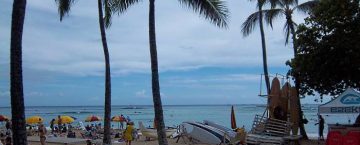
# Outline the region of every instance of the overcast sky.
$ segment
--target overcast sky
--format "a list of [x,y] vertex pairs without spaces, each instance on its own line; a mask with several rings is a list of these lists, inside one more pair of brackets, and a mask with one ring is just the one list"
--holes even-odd
[[[244,38],[241,33],[241,25],[249,15],[256,10],[256,4],[245,0],[228,0],[227,5],[230,12],[229,29],[219,29],[191,10],[182,6],[175,0],[156,0],[156,30],[161,91],[163,104],[225,104],[266,103],[266,99],[258,97],[260,86],[260,74],[262,74],[262,57],[259,27],[248,37]],[[98,25],[97,2],[93,0],[78,0],[72,8],[70,15],[60,22],[55,2],[51,0],[28,0],[27,5],[23,37],[23,68],[25,105],[102,105],[104,101],[104,58]],[[143,2],[133,6],[126,13],[119,16],[114,16],[111,28],[107,30],[112,76],[112,105],[121,105],[152,104],[150,64],[148,37],[148,1],[144,0]],[[6,0],[0,0],[0,106],[9,106],[10,102],[9,91],[9,56],[12,1]],[[293,57],[292,48],[284,45],[283,17],[277,20],[273,29],[266,27],[266,37],[268,52],[268,66],[271,74],[286,74],[289,68],[285,66],[285,62]],[[303,22],[303,14],[295,13],[294,18],[296,22]],[[302,100],[306,103],[313,103],[315,96]]]

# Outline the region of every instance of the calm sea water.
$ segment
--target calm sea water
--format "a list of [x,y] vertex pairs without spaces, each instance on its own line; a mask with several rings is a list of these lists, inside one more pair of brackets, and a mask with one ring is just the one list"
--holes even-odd
[[[230,127],[230,115],[231,105],[175,105],[163,106],[166,127],[167,126],[176,126],[185,121],[197,121],[210,120],[228,127]],[[66,115],[73,116],[77,118],[76,122],[80,121],[84,122],[85,118],[90,115],[95,115],[103,117],[103,106],[70,106],[48,107],[39,106],[35,107],[26,107],[26,117],[37,115],[43,117],[45,120],[45,125],[48,125],[52,118],[56,118],[59,115]],[[154,111],[152,106],[139,105],[141,106],[112,106],[112,116],[123,114],[130,117],[135,123],[136,125],[138,121],[141,121],[148,126],[153,124],[154,115]],[[265,105],[247,104],[242,104],[240,105],[235,105],[236,120],[238,126],[245,126],[246,130],[250,130],[254,116],[258,114],[262,115],[265,109]],[[317,122],[317,105],[305,104],[303,108],[305,115],[309,122],[305,127],[310,136],[316,136],[317,132],[317,126],[313,125]],[[352,124],[354,121],[356,116],[324,116],[326,123],[348,123],[348,119]],[[3,114],[7,116],[11,116],[11,109],[8,107],[2,107],[0,110],[0,114]],[[118,123],[112,123],[113,127],[118,128]]]

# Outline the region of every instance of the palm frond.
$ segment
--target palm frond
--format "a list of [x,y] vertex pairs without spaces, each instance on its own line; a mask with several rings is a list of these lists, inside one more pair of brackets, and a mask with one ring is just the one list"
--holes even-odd
[[142,1],[143,0],[108,0],[109,6],[110,8],[112,13],[118,13],[118,15],[125,12],[129,7],[133,5]]
[[[287,45],[289,41],[290,34],[291,34],[291,29],[293,28],[294,30],[297,26],[297,24],[292,20],[288,21],[285,23],[283,30],[284,28],[285,34],[285,38],[286,36],[285,41],[285,45]],[[296,35],[294,34],[292,34],[292,35]]]
[[283,8],[284,6],[283,2],[280,0],[267,0],[268,3],[270,3],[271,9],[277,8],[276,7],[277,5],[279,8]]
[[298,0],[278,0],[285,6],[297,6],[298,4]]
[[310,0],[312,1],[308,1],[301,4],[293,8],[301,12],[308,13],[306,12],[311,12],[315,6],[316,7],[319,3],[319,0]]
[[249,16],[246,20],[241,26],[241,30],[243,34],[245,37],[252,33],[252,32],[255,28],[258,23],[258,22],[260,15],[260,11],[258,11],[254,13]]
[[110,4],[109,0],[103,0],[104,14],[105,12],[104,19],[105,27],[108,28],[111,26],[111,22],[112,14],[113,13],[111,9],[111,2]]
[[282,16],[284,13],[283,9],[270,9],[266,10],[263,10],[264,18],[266,23],[272,27],[273,27],[273,23],[272,25],[273,20],[277,18],[278,17]]
[[205,17],[205,19],[209,19],[211,23],[212,23],[219,27],[227,27],[227,23],[229,15],[229,12],[223,0],[179,0],[180,3],[187,7],[192,9],[196,12]]
[[257,8],[261,8],[268,3],[268,0],[257,0]]
[[70,11],[71,7],[75,0],[55,0],[56,3],[58,7],[58,11],[60,15],[60,21],[62,21],[62,19],[66,16],[64,15],[68,15]]
[[285,34],[285,45],[287,45],[289,40],[290,32],[290,25],[287,23],[285,23],[284,28],[283,27]]

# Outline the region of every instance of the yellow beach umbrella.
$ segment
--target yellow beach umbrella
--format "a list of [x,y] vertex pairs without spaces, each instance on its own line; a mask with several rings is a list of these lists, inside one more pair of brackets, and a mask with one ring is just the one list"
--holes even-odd
[[92,116],[88,116],[85,120],[85,122],[92,122],[97,121],[101,121],[101,118],[97,116],[91,115]]
[[[72,124],[70,123],[74,122],[74,118],[70,116],[60,116],[62,124]],[[58,118],[56,118],[54,124],[58,124]]]
[[38,116],[32,116],[26,119],[26,121],[27,124],[33,124],[42,123],[44,121],[42,117]]

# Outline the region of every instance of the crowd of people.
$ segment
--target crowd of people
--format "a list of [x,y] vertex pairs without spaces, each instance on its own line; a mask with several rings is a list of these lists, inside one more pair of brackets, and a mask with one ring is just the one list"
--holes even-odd
[[6,128],[5,133],[1,132],[0,134],[0,138],[1,144],[6,145],[11,145],[12,143],[12,137],[11,139],[12,135],[11,124],[10,120],[6,119],[5,120],[5,130]]
[[[76,134],[73,130],[73,126],[69,124],[65,124],[60,115],[55,119],[50,120],[50,128],[51,130],[49,135],[47,131],[46,126],[42,123],[42,119],[38,121],[39,123],[35,125],[27,125],[27,136],[31,136],[35,134],[39,136],[41,145],[46,145],[46,136],[50,135],[55,137],[59,137],[76,138]],[[119,124],[120,122],[120,132],[116,133],[118,137],[125,141],[127,145],[131,145],[131,141],[137,138],[137,132],[134,126],[134,124],[131,120],[129,116],[125,117],[125,116],[121,114]],[[84,133],[79,133],[83,136],[81,138],[96,139],[100,138],[100,134],[103,132],[101,123],[95,123],[91,124],[87,124],[86,126],[83,126],[84,130]],[[5,131],[0,132],[0,145],[12,145],[12,139],[11,120],[5,120]],[[126,124],[125,130],[124,128],[124,124]]]

